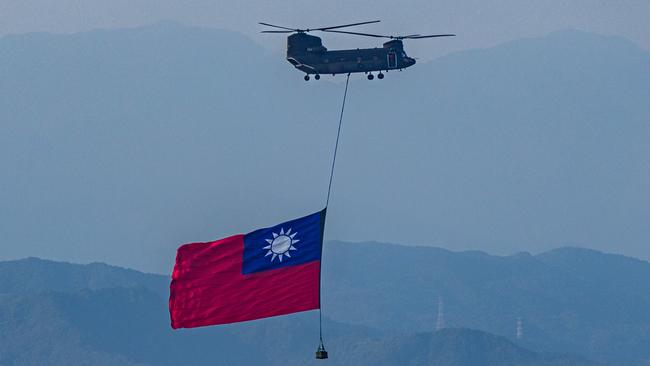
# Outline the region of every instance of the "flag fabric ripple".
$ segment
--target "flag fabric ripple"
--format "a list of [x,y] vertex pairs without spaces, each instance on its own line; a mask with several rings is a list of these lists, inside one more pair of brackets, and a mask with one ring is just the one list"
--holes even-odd
[[244,235],[236,235],[211,242],[185,244],[178,249],[170,287],[169,308],[172,328],[189,328],[238,322],[316,309],[320,308],[320,264],[326,209],[316,213],[267,228],[260,229]]

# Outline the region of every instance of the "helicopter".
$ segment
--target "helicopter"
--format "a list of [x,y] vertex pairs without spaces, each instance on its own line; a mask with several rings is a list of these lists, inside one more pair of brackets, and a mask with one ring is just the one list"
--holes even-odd
[[[416,34],[397,36],[355,32],[338,30],[344,28],[380,22],[379,20],[369,21],[342,25],[309,29],[292,28],[260,22],[260,25],[276,28],[282,30],[265,30],[260,33],[291,33],[287,38],[287,48],[286,59],[297,69],[305,73],[304,80],[309,81],[310,75],[314,75],[314,79],[319,80],[321,75],[329,74],[334,75],[338,74],[363,73],[367,74],[368,81],[374,79],[373,72],[377,72],[377,79],[384,79],[383,71],[396,70],[402,70],[415,64],[416,60],[408,56],[404,49],[403,40],[445,37],[456,36],[452,34],[445,34],[423,35]],[[328,50],[323,44],[321,38],[308,34],[313,31],[318,31],[390,39],[380,48],[374,48],[338,50]]]

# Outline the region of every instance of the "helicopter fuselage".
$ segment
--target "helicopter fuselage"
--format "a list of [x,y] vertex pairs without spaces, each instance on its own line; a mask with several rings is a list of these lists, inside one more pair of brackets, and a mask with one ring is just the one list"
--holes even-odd
[[371,48],[328,51],[323,45],[320,38],[303,33],[297,33],[289,36],[287,40],[287,60],[297,69],[309,74],[342,74],[362,72],[366,73],[405,69],[415,64],[415,59],[407,56],[401,40],[392,40],[387,42],[380,48]]

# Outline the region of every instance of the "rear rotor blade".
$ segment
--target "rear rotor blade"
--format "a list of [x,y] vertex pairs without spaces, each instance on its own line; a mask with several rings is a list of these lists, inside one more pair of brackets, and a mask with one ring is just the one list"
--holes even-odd
[[436,35],[428,35],[420,36],[422,35],[406,36],[402,38],[410,39],[414,39],[431,38],[444,37],[448,37],[455,36],[455,34],[440,34]]
[[271,27],[283,29],[291,31],[298,31],[295,29],[282,26],[274,25],[266,23],[261,22],[258,24]]
[[343,25],[327,27],[317,28],[311,30],[317,30],[324,31],[332,29],[336,29],[340,28],[356,26],[361,25],[376,23],[380,22],[380,20],[376,20],[372,21],[368,21],[364,22],[354,23]]
[[364,36],[379,38],[393,38],[390,36],[381,35],[365,33],[355,32],[344,31],[332,30],[324,30],[324,32],[340,33],[347,34],[357,35]]

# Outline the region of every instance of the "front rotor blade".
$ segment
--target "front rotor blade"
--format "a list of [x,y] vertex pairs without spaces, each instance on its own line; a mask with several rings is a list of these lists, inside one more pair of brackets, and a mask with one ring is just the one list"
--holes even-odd
[[368,21],[364,22],[354,23],[343,25],[328,27],[319,28],[313,29],[311,30],[319,30],[323,31],[332,29],[336,29],[341,28],[354,26],[367,24],[376,23],[380,22],[380,20],[375,20],[373,21]]
[[420,36],[422,35],[410,36],[406,36],[402,38],[413,39],[429,38],[444,37],[448,37],[455,36],[455,34],[440,34],[436,35],[428,35]]
[[287,30],[285,31],[262,31],[259,33],[295,33],[292,31]]
[[364,36],[379,38],[393,38],[390,36],[381,35],[365,33],[355,32],[344,31],[330,30],[324,30],[324,32],[340,33],[347,34],[357,35]]
[[282,26],[273,25],[271,24],[261,22],[258,24],[271,27],[283,29],[291,31],[296,31],[296,29],[286,27]]

